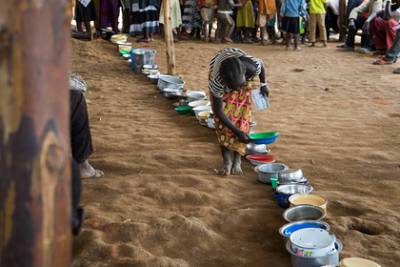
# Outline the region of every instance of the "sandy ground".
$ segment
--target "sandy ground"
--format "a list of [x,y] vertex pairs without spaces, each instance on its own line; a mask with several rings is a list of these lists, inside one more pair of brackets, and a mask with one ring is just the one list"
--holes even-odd
[[[257,183],[255,174],[248,162],[244,163],[245,176],[217,177],[212,170],[222,163],[214,132],[197,124],[194,117],[177,115],[173,109],[173,101],[164,99],[144,77],[134,74],[118,55],[116,47],[104,41],[82,42],[73,40],[72,68],[85,78],[89,86],[88,99],[93,138],[96,149],[91,162],[106,173],[105,178],[84,182],[83,202],[87,217],[82,233],[75,241],[74,267],[89,266],[290,266],[290,256],[285,250],[277,229],[285,223],[281,215],[283,210],[274,203],[270,186]],[[342,257],[355,256],[367,257],[380,263],[386,267],[399,266],[400,258],[400,87],[400,77],[390,74],[394,66],[371,66],[372,57],[336,51],[335,44],[330,44],[329,48],[305,48],[300,52],[285,51],[281,46],[235,45],[265,60],[271,91],[271,110],[255,113],[258,131],[278,130],[282,133],[279,141],[270,147],[278,160],[294,168],[302,168],[317,192],[329,199],[328,216],[326,220],[344,245]],[[188,88],[207,90],[208,61],[223,45],[188,42],[181,42],[176,45],[178,72],[184,77]],[[157,60],[165,72],[165,47],[159,41],[152,44],[159,52]]]

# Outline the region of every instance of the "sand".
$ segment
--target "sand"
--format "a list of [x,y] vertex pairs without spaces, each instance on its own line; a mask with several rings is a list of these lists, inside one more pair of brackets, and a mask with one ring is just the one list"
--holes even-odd
[[[281,215],[283,211],[273,200],[271,187],[257,183],[251,164],[243,163],[245,176],[218,177],[213,170],[222,164],[215,132],[199,125],[193,117],[177,115],[173,109],[173,101],[164,99],[144,77],[134,74],[118,55],[115,46],[104,41],[80,42],[73,39],[72,69],[80,73],[90,86],[87,95],[93,137],[96,150],[91,159],[92,163],[106,173],[103,179],[84,181],[83,202],[87,217],[82,232],[75,242],[73,266],[272,266],[277,267],[290,266],[290,257],[277,230],[285,223]],[[280,130],[281,136],[276,144],[271,145],[273,154],[281,161],[294,168],[301,168],[314,186],[315,192],[329,199],[327,222],[344,245],[342,257],[359,256],[374,260],[386,267],[400,266],[400,218],[400,77],[392,74],[393,66],[372,66],[373,57],[337,51],[333,43],[327,48],[305,48],[300,52],[287,52],[281,46],[235,45],[264,60],[271,89],[271,110],[254,113],[258,131]],[[223,45],[179,41],[176,45],[177,69],[191,89],[207,89],[208,62]],[[165,72],[165,49],[163,43],[157,41],[150,45],[159,51],[158,61]]]

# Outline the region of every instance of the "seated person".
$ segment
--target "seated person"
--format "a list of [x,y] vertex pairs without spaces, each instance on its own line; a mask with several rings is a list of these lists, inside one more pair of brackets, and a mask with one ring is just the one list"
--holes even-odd
[[93,151],[87,108],[86,101],[83,92],[85,90],[86,86],[85,82],[76,74],[72,74],[70,77],[70,128],[71,147],[73,159],[79,164],[80,174],[82,178],[98,178],[104,175],[102,171],[94,169],[91,165],[88,160]]
[[339,0],[327,0],[326,3],[326,9],[325,24],[327,36],[327,40],[331,39],[330,38],[330,34],[331,28],[335,33],[339,33]]
[[[338,47],[347,51],[354,50],[355,44],[355,38],[356,34],[359,29],[363,29],[361,40],[361,52],[368,52],[372,49],[372,45],[371,38],[369,30],[369,24],[379,11],[381,11],[383,2],[382,0],[366,0],[356,7],[352,9],[349,15],[348,32],[347,38],[344,44]],[[349,2],[349,7],[355,4]]]
[[[391,4],[391,0],[387,0],[385,3],[385,9],[378,13],[375,19],[372,20],[371,26],[371,30],[373,37],[374,43],[376,48],[380,54],[385,54],[387,50],[391,48],[393,42],[396,35],[396,30],[399,24],[400,16],[399,3]],[[394,10],[394,12],[391,11]]]
[[[396,32],[396,36],[393,42],[392,47],[388,50],[384,56],[376,60],[373,64],[378,65],[383,65],[392,64],[396,62],[398,57],[400,57],[400,28],[398,28]],[[398,68],[393,71],[396,74],[400,74],[400,68]]]

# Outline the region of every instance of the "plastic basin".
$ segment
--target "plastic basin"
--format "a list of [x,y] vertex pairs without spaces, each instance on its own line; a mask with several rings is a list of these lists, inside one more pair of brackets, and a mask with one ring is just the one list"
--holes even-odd
[[179,114],[184,115],[192,113],[192,108],[188,106],[179,106],[175,108],[175,111]]
[[272,163],[276,161],[275,157],[273,155],[269,154],[258,154],[254,155],[247,155],[246,158],[252,164],[256,166],[257,166],[268,163]]
[[270,144],[276,141],[276,140],[279,136],[279,132],[275,131],[273,132],[269,132],[251,133],[249,136],[253,143],[258,144]]

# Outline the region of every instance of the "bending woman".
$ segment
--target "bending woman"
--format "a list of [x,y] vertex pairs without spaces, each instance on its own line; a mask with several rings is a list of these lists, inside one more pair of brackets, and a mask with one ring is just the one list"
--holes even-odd
[[269,94],[268,87],[265,78],[265,71],[262,61],[247,54],[242,50],[234,48],[227,48],[220,51],[212,60],[210,64],[209,84],[210,96],[212,107],[215,117],[215,126],[219,143],[220,143],[223,160],[223,167],[219,172],[220,175],[227,175],[234,174],[239,175],[243,174],[241,167],[241,156],[245,154],[246,144],[250,142],[249,136],[251,113],[251,102],[252,98],[251,93],[253,79],[258,75],[261,85],[261,94],[267,98]]

